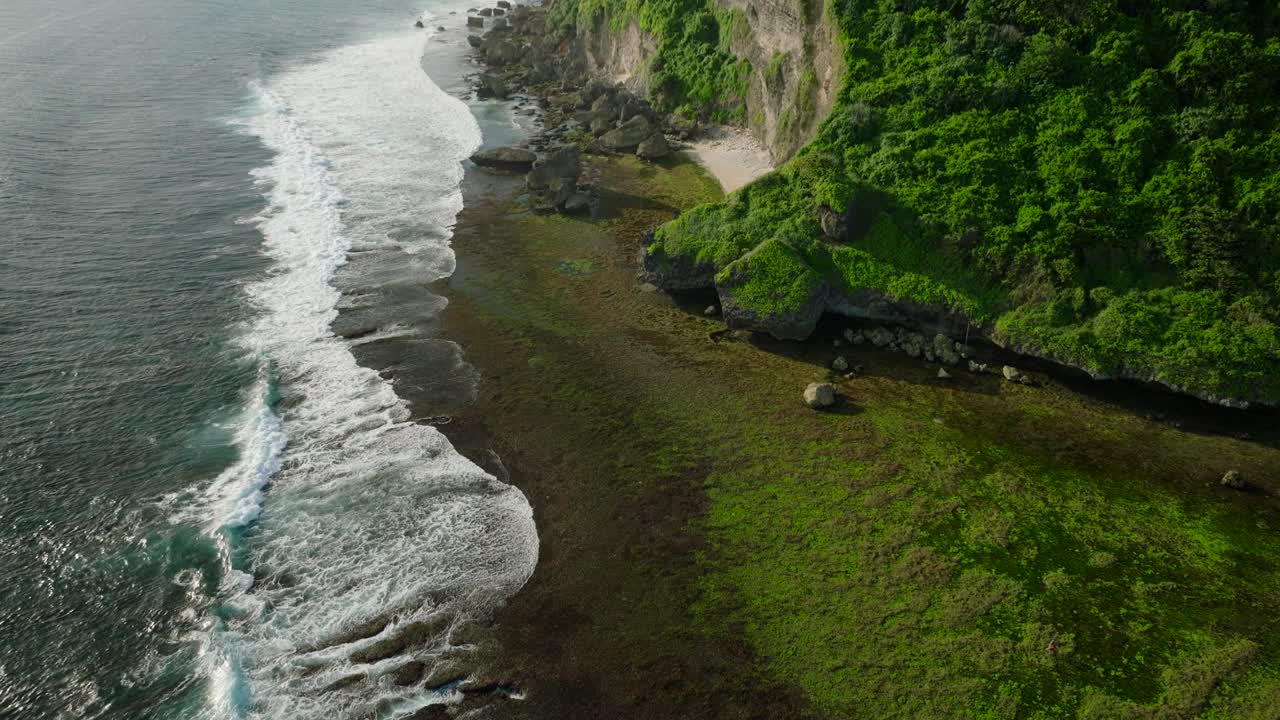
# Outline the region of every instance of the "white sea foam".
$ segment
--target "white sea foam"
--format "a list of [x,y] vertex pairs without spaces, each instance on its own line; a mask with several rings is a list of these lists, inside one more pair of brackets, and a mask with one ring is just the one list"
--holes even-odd
[[[401,251],[425,283],[448,275],[455,267],[448,234],[460,206],[461,161],[479,145],[479,128],[464,105],[435,86],[418,65],[428,33],[407,33],[342,48],[289,70],[255,89],[259,112],[243,125],[275,153],[273,162],[255,173],[269,201],[257,220],[273,270],[245,290],[259,312],[243,343],[278,374],[287,410],[272,412],[265,369],[237,437],[242,461],[211,485],[205,503],[228,556],[223,592],[226,611],[205,652],[212,717],[294,717],[399,716],[423,705],[452,700],[452,694],[419,687],[400,688],[376,677],[409,659],[358,662],[351,655],[415,622],[428,621],[433,630],[397,652],[427,662],[460,649],[452,633],[465,618],[482,616],[526,582],[537,559],[537,538],[529,505],[520,491],[491,477],[457,453],[435,428],[407,422],[409,412],[388,381],[356,362],[347,344],[329,331],[341,299],[331,280],[353,248]],[[353,685],[330,686],[353,675],[363,676]]]

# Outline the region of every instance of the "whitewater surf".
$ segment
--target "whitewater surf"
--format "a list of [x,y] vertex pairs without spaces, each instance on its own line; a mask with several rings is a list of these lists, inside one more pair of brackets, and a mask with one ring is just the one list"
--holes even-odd
[[475,648],[462,631],[523,585],[534,569],[538,544],[529,504],[519,490],[495,479],[459,454],[436,428],[416,423],[391,383],[354,360],[349,343],[330,330],[343,299],[333,279],[352,251],[398,252],[424,285],[453,272],[450,229],[461,204],[462,161],[480,144],[480,129],[464,104],[436,87],[419,62],[430,33],[408,31],[333,50],[254,86],[254,112],[238,124],[275,154],[271,163],[253,173],[268,203],[254,219],[272,269],[244,289],[258,315],[245,329],[241,345],[260,365],[260,381],[251,389],[236,440],[241,459],[210,486],[196,506],[208,514],[208,531],[220,544],[225,573],[203,663],[211,681],[207,717],[399,716],[427,705],[456,699],[455,690],[436,685],[446,668],[451,678],[466,671]]

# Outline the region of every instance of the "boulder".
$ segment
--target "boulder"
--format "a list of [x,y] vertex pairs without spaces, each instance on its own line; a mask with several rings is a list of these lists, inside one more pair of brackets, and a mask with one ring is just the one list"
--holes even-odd
[[937,361],[952,367],[959,365],[962,358],[955,348],[956,344],[945,335],[941,334],[937,334],[934,338],[932,351]]
[[506,19],[501,17],[493,19],[492,24],[492,28],[491,32],[504,30],[508,28],[508,24]]
[[484,17],[489,17],[493,16],[494,12],[492,8],[486,8],[479,10],[478,15]]
[[471,156],[472,162],[479,166],[514,171],[527,171],[531,169],[537,159],[537,155],[526,149],[511,147],[500,147],[481,151]]
[[647,103],[631,94],[627,93],[620,98],[619,119],[625,121],[637,116],[650,114],[650,109]]
[[821,409],[830,407],[835,404],[837,393],[837,389],[833,384],[827,383],[811,383],[806,388],[803,395],[805,403],[811,408],[816,409]]
[[926,342],[923,336],[916,333],[902,333],[898,339],[899,346],[907,355],[913,358],[919,358],[925,355],[926,347]]
[[1007,381],[1030,385],[1033,381],[1027,374],[1011,366],[1002,366],[1002,375]]
[[824,204],[818,208],[818,218],[824,236],[831,241],[842,242],[847,241],[847,226],[845,217],[828,206]]
[[602,92],[597,92],[592,100],[591,109],[594,112],[603,113],[613,117],[617,117],[619,113],[619,107],[613,93],[609,89]]
[[594,103],[602,97],[612,94],[613,90],[613,86],[608,83],[597,79],[591,81],[584,87],[580,91],[585,101],[593,105],[594,107]]
[[478,28],[484,28],[484,22],[483,18],[474,16],[467,17],[467,27]]
[[718,308],[714,305],[710,305],[705,308],[703,312],[704,316],[709,317],[713,317],[719,313]]
[[655,160],[669,155],[671,151],[668,143],[665,137],[662,133],[655,133],[638,145],[636,153],[640,157],[647,160]]
[[446,28],[443,26],[437,26],[436,29],[437,31],[442,32],[446,31]]
[[419,28],[420,29],[425,28],[425,26],[422,20],[417,20],[414,25],[415,28]]
[[519,62],[524,54],[521,44],[516,40],[503,33],[495,34],[490,32],[484,39],[481,52],[485,61],[491,65],[500,66]]
[[526,178],[526,185],[533,197],[536,206],[546,208],[561,208],[572,198],[577,188],[577,182],[581,172],[581,152],[576,146],[563,146],[553,150],[543,159],[535,163]]
[[590,209],[591,198],[588,194],[581,192],[574,192],[564,204],[564,212],[570,214],[582,213]]
[[616,122],[613,115],[606,113],[591,113],[593,115],[588,124],[592,135],[596,137],[600,137],[616,127]]
[[511,3],[507,0],[498,0],[495,4],[497,8],[501,8],[505,10],[510,10],[512,7]]
[[970,360],[968,363],[968,368],[970,372],[977,374],[982,374],[987,373],[989,369],[987,365]]
[[507,97],[509,92],[508,88],[505,82],[499,75],[489,72],[481,74],[478,80],[477,91],[477,96],[481,98],[492,98],[503,99]]
[[892,332],[885,328],[878,326],[864,332],[864,336],[876,347],[881,348],[888,346],[896,341],[896,336]]
[[838,355],[832,363],[832,369],[838,372],[844,372],[848,370],[850,366],[846,358]]
[[619,152],[632,150],[653,134],[653,126],[644,115],[638,115],[600,137],[599,142],[602,147],[608,150]]
[[483,38],[478,35],[471,34],[467,36],[467,41],[469,45],[473,48],[479,48],[483,43]]
[[1245,489],[1247,485],[1246,481],[1241,473],[1235,470],[1228,470],[1220,480],[1220,484],[1231,489],[1240,490]]
[[493,16],[497,17],[505,15],[506,11],[500,8],[494,8],[493,11]]
[[945,380],[946,379],[951,379],[952,375],[944,368],[939,368],[937,372],[937,378]]

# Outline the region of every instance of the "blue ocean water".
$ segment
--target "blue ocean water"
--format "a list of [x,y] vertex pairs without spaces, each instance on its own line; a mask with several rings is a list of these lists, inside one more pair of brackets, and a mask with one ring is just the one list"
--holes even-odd
[[397,717],[450,698],[424,680],[398,686],[387,679],[408,663],[465,665],[466,647],[451,632],[519,588],[532,572],[538,543],[525,497],[460,457],[434,428],[416,424],[391,384],[354,361],[347,344],[328,330],[340,307],[361,302],[334,289],[334,276],[353,252],[397,253],[424,284],[452,272],[449,229],[460,206],[461,162],[482,140],[468,107],[438,88],[419,61],[435,32],[411,27],[417,16],[456,28],[466,8],[443,0],[338,1],[6,0],[0,14],[0,578],[0,717]]

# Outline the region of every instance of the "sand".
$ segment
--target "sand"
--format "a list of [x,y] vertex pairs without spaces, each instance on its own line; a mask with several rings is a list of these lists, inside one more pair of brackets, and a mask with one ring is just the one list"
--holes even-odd
[[727,127],[717,127],[705,130],[697,140],[691,143],[688,152],[717,178],[726,194],[732,192],[774,169],[768,151],[746,131]]

